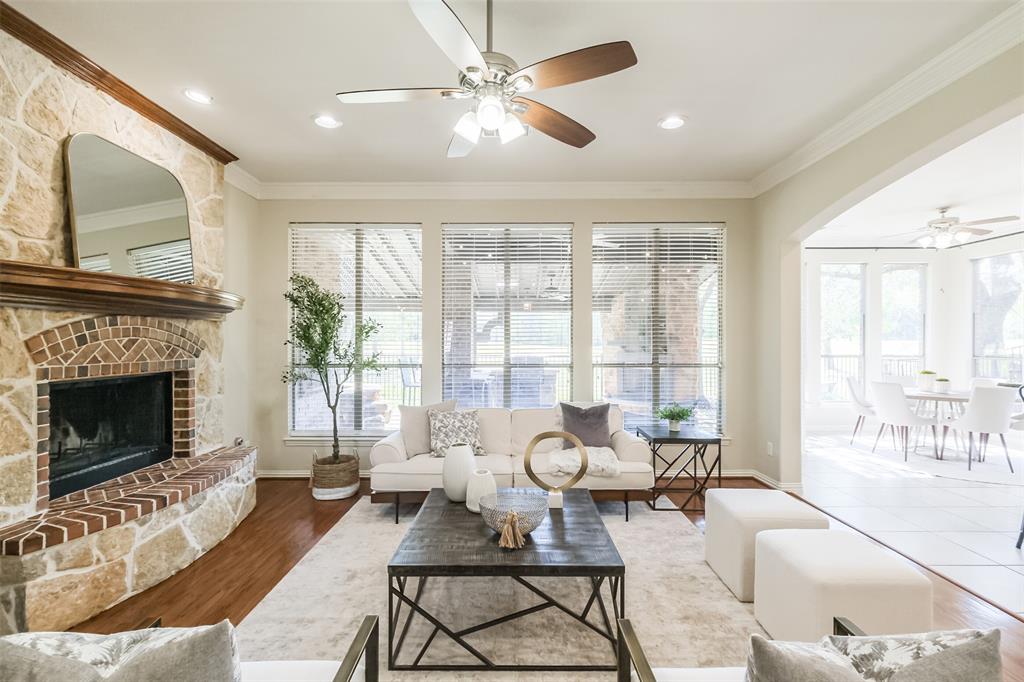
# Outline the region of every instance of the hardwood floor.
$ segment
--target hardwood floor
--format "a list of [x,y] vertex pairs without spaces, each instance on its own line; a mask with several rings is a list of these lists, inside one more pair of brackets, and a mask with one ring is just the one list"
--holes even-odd
[[[257,506],[245,521],[225,540],[203,557],[173,577],[77,626],[76,631],[106,633],[129,629],[148,618],[163,618],[163,626],[188,626],[215,623],[226,618],[237,625],[344,514],[354,505],[358,498],[332,502],[317,502],[312,499],[305,480],[260,479],[257,484]],[[986,602],[921,566],[921,572],[932,580],[935,591],[935,625],[936,629],[999,628],[1002,632],[1004,679],[1008,682],[1024,682],[1024,622]],[[752,479],[724,479],[722,487],[766,487]],[[703,531],[704,512],[686,510],[685,515]],[[411,513],[412,506],[403,509],[403,514]]]

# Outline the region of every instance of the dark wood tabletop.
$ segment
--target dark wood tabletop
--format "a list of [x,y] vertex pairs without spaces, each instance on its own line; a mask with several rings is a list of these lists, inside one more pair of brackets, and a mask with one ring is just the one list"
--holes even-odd
[[649,442],[674,443],[721,444],[721,436],[691,425],[681,425],[679,431],[669,431],[667,423],[661,422],[660,423],[640,424],[633,425],[639,435]]
[[[551,509],[543,523],[526,537],[526,546],[518,551],[498,548],[498,535],[486,525],[480,515],[469,512],[463,503],[450,503],[442,489],[432,489],[388,565],[389,576],[623,576],[625,571],[624,564],[600,516],[588,490],[572,489],[564,492],[564,509]],[[502,489],[520,494],[543,495],[542,491],[527,489]]]

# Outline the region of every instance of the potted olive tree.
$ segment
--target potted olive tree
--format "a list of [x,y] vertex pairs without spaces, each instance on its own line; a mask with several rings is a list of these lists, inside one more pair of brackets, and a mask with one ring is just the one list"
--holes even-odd
[[680,422],[690,420],[694,410],[690,407],[683,407],[677,403],[673,403],[660,407],[657,413],[658,419],[669,420],[669,431],[680,431]]
[[297,352],[282,377],[285,384],[316,379],[322,389],[326,405],[331,414],[333,431],[332,454],[321,459],[314,450],[311,477],[315,499],[341,499],[354,495],[359,489],[359,463],[356,455],[341,453],[338,434],[338,406],[346,384],[355,372],[378,370],[379,353],[364,357],[363,349],[366,343],[380,328],[372,319],[355,325],[351,339],[343,342],[340,335],[346,317],[341,294],[326,290],[309,276],[293,275],[290,279],[291,288],[283,295],[291,306],[290,338],[285,343],[293,346]]

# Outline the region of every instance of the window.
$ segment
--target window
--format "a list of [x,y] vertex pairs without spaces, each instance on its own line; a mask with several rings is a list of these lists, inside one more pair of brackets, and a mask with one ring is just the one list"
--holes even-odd
[[79,267],[82,269],[97,272],[111,272],[111,264],[108,252],[94,255],[81,257],[79,260]]
[[826,263],[821,265],[820,275],[821,327],[820,378],[821,400],[826,401],[850,401],[846,378],[853,378],[860,386],[864,385],[864,320],[865,264]]
[[649,421],[658,407],[673,402],[694,407],[696,423],[719,434],[723,428],[722,347],[724,226],[720,224],[683,224],[595,224],[593,234],[593,288],[592,292],[594,397],[621,405],[628,421]]
[[571,397],[572,268],[571,253],[572,225],[501,225],[444,225],[442,231],[442,294],[443,398],[456,398],[460,407],[527,407],[550,406]]
[[881,341],[882,376],[914,376],[924,368],[925,342],[925,321],[927,293],[927,264],[884,264],[881,273],[881,296],[882,300]]
[[977,377],[990,377],[1015,382],[1024,381],[1022,366],[1024,362],[1024,251],[973,260],[973,311],[974,315],[973,342],[973,375]]
[[185,239],[140,247],[128,250],[128,255],[132,270],[138,276],[162,279],[182,283],[191,283],[194,277],[193,272],[191,246],[190,239]]
[[[344,389],[339,407],[339,430],[349,434],[373,435],[396,429],[399,423],[398,404],[419,404],[421,398],[420,373],[422,361],[421,233],[418,225],[346,224],[293,224],[290,229],[290,272],[310,276],[323,286],[344,295],[346,322],[341,338],[351,337],[354,324],[372,319],[382,326],[364,350],[366,356],[380,352],[381,371],[355,374]],[[315,434],[331,432],[330,414],[319,384],[314,380],[290,384],[290,434]],[[300,365],[302,358],[296,356],[292,360]]]

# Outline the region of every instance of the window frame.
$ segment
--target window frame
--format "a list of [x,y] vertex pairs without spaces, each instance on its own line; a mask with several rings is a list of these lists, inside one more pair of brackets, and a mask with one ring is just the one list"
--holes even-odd
[[[915,376],[927,367],[928,329],[928,302],[930,279],[930,263],[920,261],[894,261],[880,263],[879,278],[878,283],[881,296],[879,314],[879,322],[881,326],[879,332],[879,352],[881,376]],[[921,328],[920,345],[920,355],[905,355],[885,354],[881,345],[885,343],[884,334],[884,327],[886,319],[886,293],[885,278],[887,271],[895,269],[917,269],[921,274],[918,302],[920,311]],[[886,372],[886,363],[890,360],[896,361],[905,360],[918,360],[918,366],[912,369],[909,374],[902,374],[891,372]]]
[[[423,223],[409,222],[317,222],[290,221],[288,227],[287,252],[289,280],[294,271],[293,235],[298,229],[351,228],[356,246],[354,255],[355,265],[353,272],[353,296],[346,295],[345,313],[354,325],[362,321],[364,298],[363,260],[365,256],[362,248],[365,238],[365,228],[391,226],[396,229],[418,232],[420,240],[419,252],[421,339],[423,322]],[[389,425],[379,429],[363,429],[365,406],[363,392],[364,373],[360,368],[353,372],[345,392],[352,392],[352,427],[344,428],[339,425],[339,438],[350,440],[376,440],[394,431]],[[286,434],[288,438],[315,438],[330,437],[331,429],[295,429],[295,404],[297,383],[291,381],[288,385]],[[423,351],[421,340],[420,363],[397,362],[380,364],[381,370],[419,369],[422,377]],[[293,348],[287,343],[285,353],[287,367],[306,367],[294,362]],[[291,306],[286,306],[287,322],[291,322]],[[417,402],[422,405],[423,397],[421,385]]]
[[[823,404],[836,404],[852,402],[852,397],[848,393],[844,378],[840,385],[837,399],[826,397],[823,393],[825,383],[822,379],[826,357],[859,357],[857,382],[862,392],[865,391],[867,374],[868,350],[868,311],[869,263],[861,260],[841,261],[823,261],[818,264],[818,351],[817,349],[819,380],[817,401]],[[828,354],[822,352],[822,344],[824,340],[823,290],[822,286],[825,278],[823,274],[826,268],[836,266],[857,266],[860,270],[860,322],[859,326],[860,346],[860,356]]]
[[[969,371],[969,376],[989,378],[986,374],[979,373],[979,363],[994,360],[1005,360],[1012,366],[1015,360],[1019,367],[1024,362],[1024,348],[1021,355],[998,355],[978,354],[977,320],[978,314],[977,302],[978,288],[980,283],[978,273],[979,266],[982,261],[990,260],[1001,257],[1018,255],[1024,265],[1024,250],[1009,250],[1011,251],[1000,252],[983,255],[970,259],[971,296],[970,300],[971,320],[971,353]],[[1007,381],[1024,380],[1024,368],[1020,368],[1020,377],[1008,376],[997,377]]]

